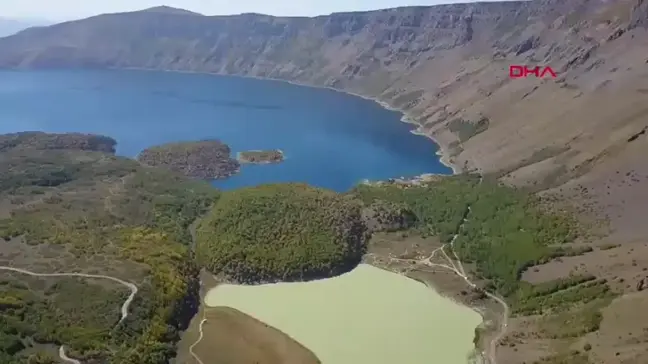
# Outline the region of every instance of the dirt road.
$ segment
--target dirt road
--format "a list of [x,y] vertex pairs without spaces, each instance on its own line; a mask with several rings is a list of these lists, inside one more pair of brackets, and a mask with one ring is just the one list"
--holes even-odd
[[[38,277],[76,277],[100,279],[105,279],[113,281],[128,287],[131,291],[131,293],[121,306],[121,316],[120,321],[116,324],[118,325],[125,319],[126,319],[129,313],[128,310],[138,290],[137,286],[131,283],[112,276],[77,273],[37,273],[23,269],[6,266],[0,266],[0,270],[8,271]],[[73,364],[81,364],[81,362],[75,359],[70,358],[66,355],[64,346],[59,347],[59,357],[65,362]]]

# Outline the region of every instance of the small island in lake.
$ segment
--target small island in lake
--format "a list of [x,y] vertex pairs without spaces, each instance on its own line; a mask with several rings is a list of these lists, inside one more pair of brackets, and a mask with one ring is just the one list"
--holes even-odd
[[249,151],[239,152],[237,156],[237,160],[241,163],[257,164],[278,163],[284,160],[284,155],[281,150],[275,149],[277,150],[253,150]]
[[137,158],[142,163],[150,166],[163,167],[181,173],[187,177],[203,179],[221,179],[229,177],[239,171],[240,167],[239,162],[231,157],[231,150],[228,145],[218,140],[204,140],[198,141],[170,143],[148,148],[141,152]]

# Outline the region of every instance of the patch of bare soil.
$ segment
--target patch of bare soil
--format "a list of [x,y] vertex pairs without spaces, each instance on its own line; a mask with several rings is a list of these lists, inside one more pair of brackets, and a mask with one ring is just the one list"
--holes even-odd
[[499,363],[507,364],[520,363],[531,363],[547,355],[553,351],[553,347],[557,344],[553,340],[544,338],[542,339],[535,337],[534,333],[538,323],[538,317],[526,317],[522,318],[514,318],[509,320],[507,334],[502,340],[498,348],[498,357]]
[[[598,221],[600,225],[607,228],[606,236],[597,243],[604,244],[614,244],[640,242],[648,240],[648,226],[646,218],[648,211],[648,165],[645,151],[648,146],[648,135],[642,134],[631,141],[626,140],[616,148],[612,149],[606,154],[605,159],[593,163],[588,173],[579,178],[575,179],[555,188],[542,192],[542,196],[551,196],[557,203],[566,202],[575,207],[583,218],[592,221]],[[647,111],[643,118],[648,117]],[[644,121],[648,126],[648,120]],[[629,136],[633,133],[627,132]]]
[[[429,285],[445,296],[465,305],[475,306],[475,298],[465,280],[449,269],[441,268],[434,268],[420,264],[420,261],[432,255],[434,251],[442,246],[437,237],[431,237],[423,238],[419,236],[398,232],[396,233],[378,233],[373,236],[370,244],[369,251],[365,259],[366,263],[397,273],[404,274],[412,278]],[[441,253],[435,255],[432,263],[447,264]]]
[[599,331],[591,334],[583,339],[592,346],[590,358],[592,363],[601,364],[643,364],[648,363],[648,321],[642,313],[648,305],[648,292],[633,292],[618,298],[603,310],[603,318]]
[[[598,263],[585,256],[568,258],[567,259],[595,265],[595,269],[590,270],[598,277],[614,274],[616,278],[608,280],[608,284],[612,290],[619,292],[620,296],[611,302],[604,301],[571,310],[565,313],[548,314],[541,316],[524,316],[511,318],[506,336],[502,341],[497,353],[499,363],[532,363],[543,358],[550,357],[559,358],[570,353],[578,352],[583,361],[570,361],[566,359],[562,361],[548,361],[548,363],[622,364],[629,363],[642,364],[648,362],[648,320],[641,314],[648,303],[648,293],[636,291],[637,285],[646,278],[643,269],[623,269],[628,265],[615,261],[615,273],[603,271],[608,267],[596,265],[605,262],[605,258],[598,256]],[[531,280],[567,277],[571,267],[560,263],[550,263],[541,267],[541,271],[528,275]],[[590,333],[582,335],[577,332],[588,325],[586,321],[596,316],[600,315],[600,326]],[[564,337],[560,337],[571,332],[577,334]]]
[[532,283],[539,283],[566,277],[572,274],[588,274],[607,279],[610,286],[621,292],[631,292],[636,290],[637,283],[648,275],[648,242],[640,244],[628,244],[610,248],[604,246],[593,251],[579,256],[560,258],[546,264],[536,266],[526,271],[523,275],[523,279]]
[[[592,246],[593,251],[577,256],[559,258],[547,263],[529,268],[522,276],[523,280],[536,284],[567,277],[571,275],[590,275],[606,280],[609,287],[620,296],[600,307],[600,327],[592,333],[568,339],[542,338],[543,329],[553,324],[553,330],[568,330],[572,324],[567,317],[561,322],[552,322],[553,317],[521,317],[511,319],[509,333],[499,352],[502,362],[520,363],[522,359],[539,358],[545,355],[577,351],[588,356],[589,364],[642,364],[648,362],[648,320],[641,313],[647,305],[648,295],[644,290],[648,287],[648,226],[646,218],[648,214],[648,165],[644,151],[648,143],[648,138],[642,131],[631,133],[637,127],[629,127],[610,136],[618,142],[590,161],[586,173],[559,186],[539,193],[548,201],[576,212],[590,232],[580,244]],[[588,312],[575,312],[574,315],[584,315]],[[621,139],[621,134],[629,136]]]
[[[208,308],[203,304],[179,343],[177,356],[173,363],[178,364],[321,364],[312,352],[282,332],[258,320],[235,309],[227,307]],[[221,283],[218,279],[203,270],[201,274],[201,302],[209,290]]]
[[[501,327],[504,313],[500,304],[490,299],[481,292],[471,287],[464,279],[451,269],[453,262],[449,261],[440,250],[442,245],[436,236],[426,238],[401,232],[396,233],[382,233],[374,234],[370,243],[368,254],[365,258],[366,263],[397,273],[402,274],[425,284],[442,295],[458,303],[471,308],[481,314],[484,320],[479,335],[476,339],[476,349],[482,352],[489,349],[493,340],[497,340]],[[464,266],[470,276],[471,266]],[[479,287],[483,282],[473,281]],[[447,246],[445,251],[451,254]]]
[[320,362],[312,352],[278,330],[232,308],[224,307],[206,309],[204,319],[206,320],[202,326],[203,338],[193,349],[195,354],[203,364],[319,364]]

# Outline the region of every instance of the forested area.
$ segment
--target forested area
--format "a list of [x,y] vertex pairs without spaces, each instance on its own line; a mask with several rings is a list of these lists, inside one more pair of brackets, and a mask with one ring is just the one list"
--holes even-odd
[[137,162],[98,152],[66,150],[46,151],[28,150],[0,152],[0,169],[8,172],[0,174],[0,197],[9,203],[9,217],[0,220],[0,242],[5,241],[0,250],[22,245],[23,254],[10,261],[4,259],[1,263],[39,272],[88,272],[113,276],[135,283],[139,289],[126,320],[119,324],[121,306],[129,293],[124,287],[100,280],[67,277],[39,278],[4,272],[0,281],[0,364],[41,364],[58,362],[57,345],[65,345],[69,356],[96,363],[142,364],[165,363],[175,354],[175,343],[197,306],[197,268],[190,248],[191,238],[187,227],[218,198],[218,192],[206,183],[187,181],[180,176],[160,170],[140,167]]
[[439,182],[423,186],[414,186],[406,188],[396,184],[366,185],[359,185],[348,193],[358,198],[368,205],[381,200],[408,206],[417,217],[416,231],[425,235],[436,235],[440,237],[441,241],[446,243],[450,242],[457,231],[467,213],[468,206],[476,199],[477,193],[476,187],[479,183],[479,178],[474,176],[463,176],[446,178]]
[[568,253],[568,250],[562,249],[559,245],[573,241],[576,237],[577,226],[574,220],[568,215],[556,212],[545,211],[538,206],[536,197],[520,191],[485,182],[476,187],[476,197],[470,203],[471,209],[470,214],[455,244],[456,251],[466,262],[473,262],[477,268],[477,273],[491,281],[494,288],[501,294],[507,296],[515,292],[519,287],[520,274],[528,267]]
[[365,251],[367,232],[361,218],[361,203],[354,198],[301,184],[272,184],[224,192],[216,205],[201,223],[197,232],[197,260],[212,272],[224,274],[228,278],[241,282],[262,282],[299,280],[333,276],[352,269],[360,260]]
[[419,233],[439,236],[442,242],[449,243],[458,232],[454,247],[461,259],[476,266],[477,274],[490,281],[490,288],[505,296],[513,294],[520,286],[520,273],[529,266],[570,252],[559,245],[575,239],[576,224],[569,216],[542,210],[533,196],[517,190],[486,181],[481,182],[477,176],[464,175],[449,177],[424,185],[403,187],[397,184],[362,185],[349,192],[367,203],[377,200],[383,200],[407,204],[417,216],[418,225],[414,228]]

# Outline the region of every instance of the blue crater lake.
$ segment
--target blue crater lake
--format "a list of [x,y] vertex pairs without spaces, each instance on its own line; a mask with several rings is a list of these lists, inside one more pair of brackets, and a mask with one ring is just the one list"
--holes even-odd
[[450,169],[441,164],[436,153],[437,147],[430,139],[410,133],[414,126],[400,122],[401,114],[387,110],[374,102],[330,90],[296,86],[287,83],[246,78],[168,72],[122,71],[0,71],[0,133],[34,130],[50,132],[77,132],[105,134],[118,140],[117,154],[132,157],[147,147],[168,142],[217,138],[231,146],[233,152],[260,149],[281,149],[287,158],[284,162],[272,165],[243,165],[240,173],[228,179],[213,182],[216,186],[227,189],[272,182],[302,182],[339,191],[345,191],[363,179],[371,180],[428,173],[451,173]]

